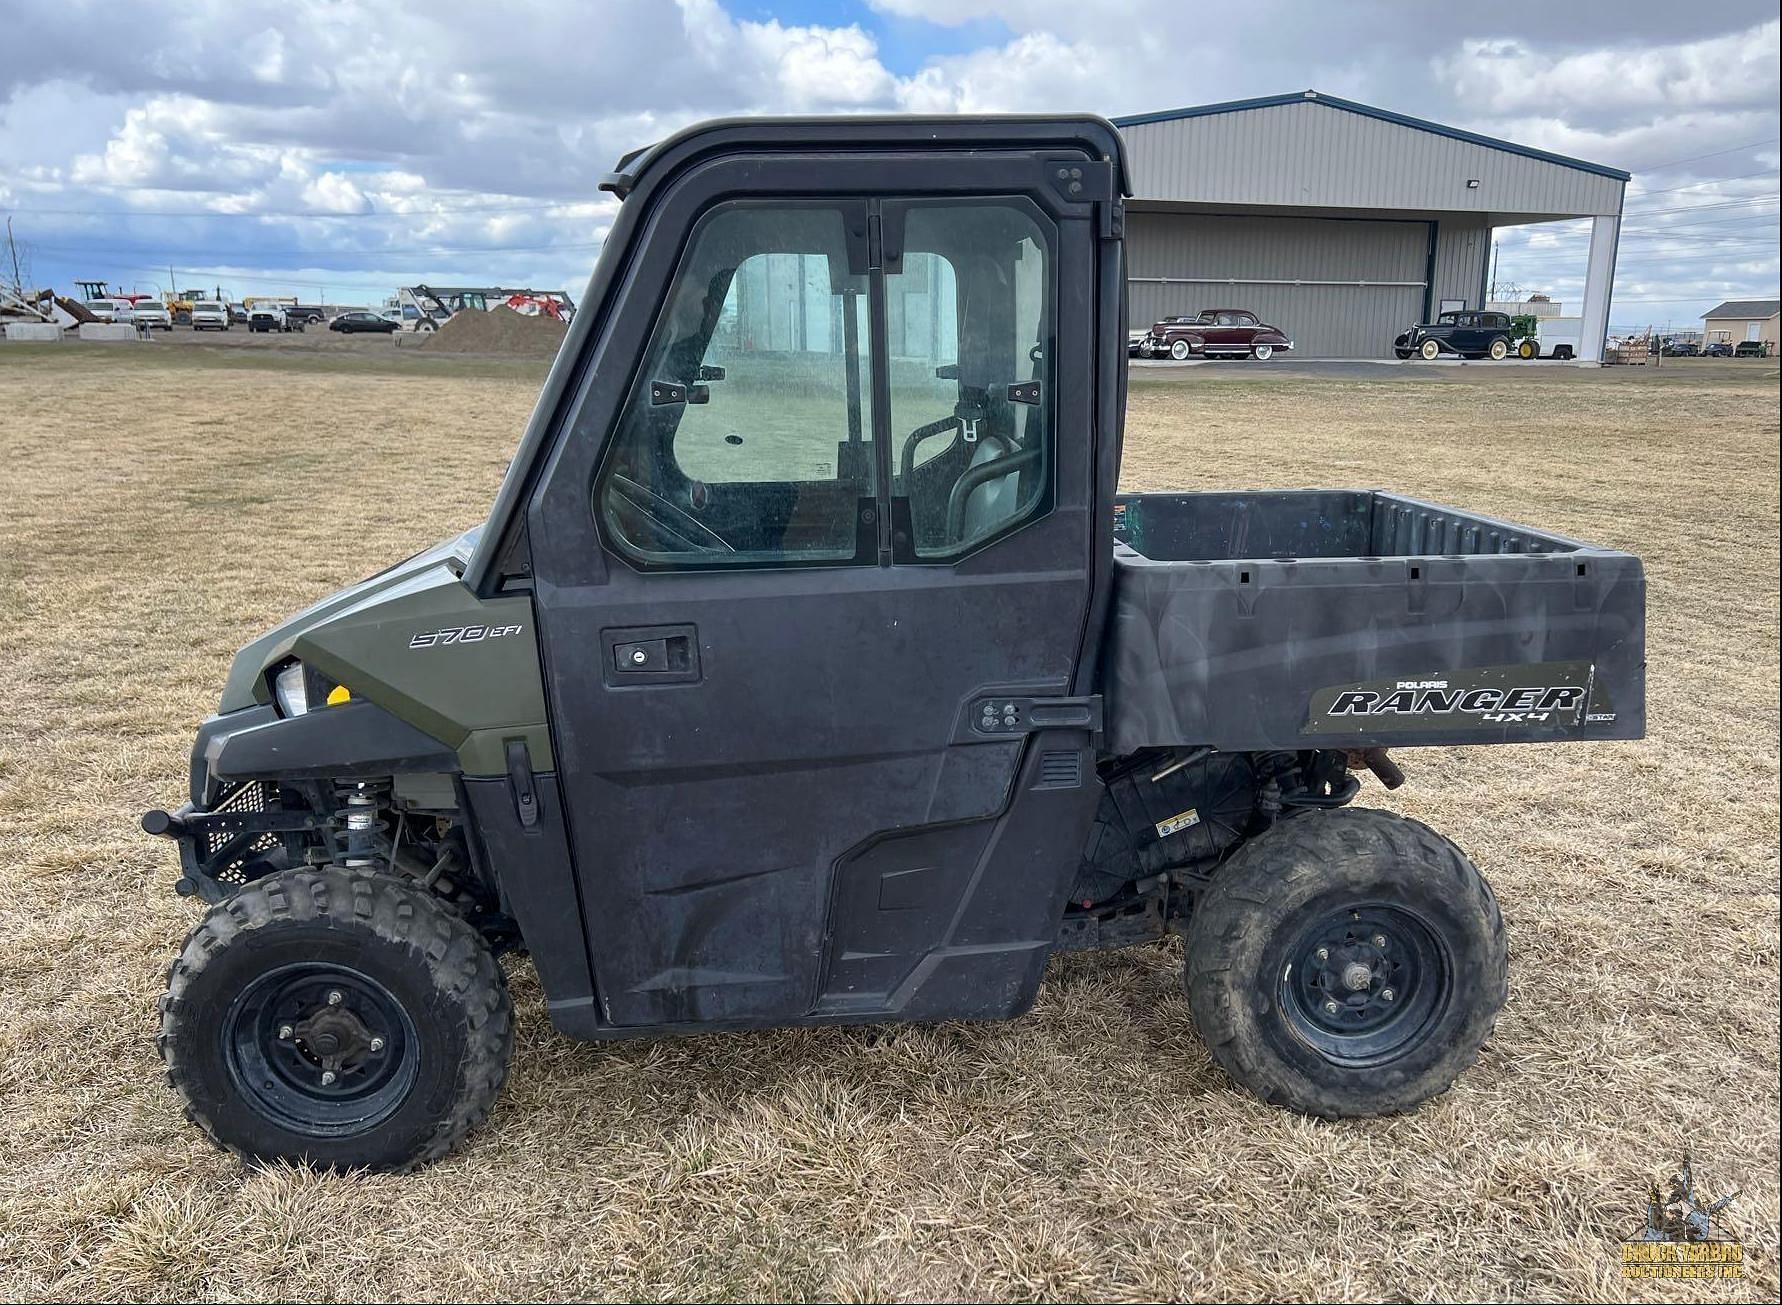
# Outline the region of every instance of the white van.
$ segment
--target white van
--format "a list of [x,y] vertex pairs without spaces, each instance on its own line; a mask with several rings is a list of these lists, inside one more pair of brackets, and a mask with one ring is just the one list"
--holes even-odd
[[102,323],[129,323],[134,319],[131,301],[105,298],[86,301],[84,306]]

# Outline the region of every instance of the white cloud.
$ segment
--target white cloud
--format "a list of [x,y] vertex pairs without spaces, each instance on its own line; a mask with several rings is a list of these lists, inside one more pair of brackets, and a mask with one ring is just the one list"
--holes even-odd
[[[1087,111],[1115,114],[1313,87],[1577,156],[1638,169],[1777,136],[1777,24],[1727,9],[1681,9],[1669,0],[1621,0],[1612,27],[1587,6],[1492,10],[1424,7],[1410,24],[1397,0],[1352,0],[1342,6],[1261,0],[1217,12],[1129,0],[869,0],[855,21],[791,21],[767,16],[763,0],[606,0],[598,8],[532,0],[343,5],[314,0],[204,0],[158,8],[75,0],[16,0],[7,7],[8,46],[31,54],[0,66],[0,200],[45,248],[73,248],[82,274],[111,265],[197,263],[257,275],[330,266],[346,277],[489,275],[580,285],[614,208],[594,184],[621,154],[701,118],[733,113]],[[1775,191],[1775,180],[1718,180],[1776,166],[1773,146],[1638,177],[1629,194],[1707,183],[1648,201],[1635,199],[1622,251],[1627,283],[1674,291],[1764,273],[1751,238],[1774,229],[1773,206],[1725,210],[1728,227],[1682,228],[1696,214],[1637,216]],[[1581,237],[1563,229],[1532,238],[1505,232],[1505,261],[1563,281]],[[119,210],[220,216],[118,218]]]
[[1518,40],[1466,40],[1457,54],[1435,60],[1436,72],[1451,80],[1458,99],[1478,101],[1497,116],[1584,108],[1595,114],[1618,109],[1650,110],[1662,106],[1674,111],[1776,101],[1780,85],[1778,51],[1782,44],[1782,21],[1772,20],[1741,32],[1660,48],[1620,47],[1564,53],[1539,51]]

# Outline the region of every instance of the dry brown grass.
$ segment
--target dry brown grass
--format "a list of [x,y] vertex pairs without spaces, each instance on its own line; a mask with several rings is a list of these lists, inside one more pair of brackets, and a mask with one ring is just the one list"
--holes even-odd
[[[1034,1014],[1012,1025],[784,1032],[602,1047],[567,1043],[550,1033],[529,968],[513,967],[521,1018],[515,1077],[489,1125],[458,1156],[408,1179],[243,1171],[188,1128],[160,1079],[151,1036],[164,967],[198,910],[172,896],[170,851],[136,832],[139,811],[178,800],[193,726],[213,706],[231,651],[275,617],[481,516],[536,389],[537,370],[444,367],[390,351],[376,364],[229,352],[0,349],[0,847],[0,1297],[125,1298],[1125,1298],[1775,1298],[1778,1292],[1778,378],[1768,363],[1609,372],[1387,371],[1320,377],[1222,367],[1136,385],[1127,444],[1130,487],[1371,484],[1406,490],[1641,551],[1650,567],[1651,739],[1639,744],[1403,753],[1411,784],[1396,801],[1471,850],[1498,888],[1512,933],[1511,1002],[1481,1063],[1448,1095],[1405,1119],[1333,1126],[1270,1110],[1237,1093],[1208,1062],[1177,986],[1178,955],[1159,947],[1057,961]],[[1640,1221],[1642,1191],[1690,1147],[1711,1186],[1743,1188],[1733,1213],[1751,1262],[1744,1283],[1634,1289],[1619,1278],[1617,1242]]]

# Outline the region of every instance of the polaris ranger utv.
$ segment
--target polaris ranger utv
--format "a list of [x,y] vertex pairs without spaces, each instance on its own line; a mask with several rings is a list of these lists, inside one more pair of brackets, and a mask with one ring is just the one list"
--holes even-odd
[[603,185],[624,203],[487,523],[322,601],[244,648],[192,752],[189,803],[142,820],[179,847],[182,891],[212,904],[171,969],[159,1044],[194,1122],[241,1155],[401,1170],[443,1155],[486,1116],[506,1076],[513,1018],[498,955],[529,952],[557,1029],[588,1040],[793,1025],[1012,1018],[1030,1007],[1052,952],[1183,937],[1190,1008],[1218,1064],[1261,1099],[1328,1118],[1402,1111],[1445,1089],[1476,1056],[1505,997],[1506,947],[1498,905],[1464,852],[1415,820],[1351,806],[1363,771],[1399,783],[1387,747],[1639,738],[1644,724],[1644,585],[1638,558],[1384,491],[1117,494],[1125,390],[1122,143],[1096,118],[879,119],[716,121],[627,158]]

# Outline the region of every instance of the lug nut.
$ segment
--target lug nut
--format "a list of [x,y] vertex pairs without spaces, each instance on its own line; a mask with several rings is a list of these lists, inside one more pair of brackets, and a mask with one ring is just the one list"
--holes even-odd
[[331,990],[327,993],[326,1000],[328,1005],[333,1006],[340,1005],[343,999],[341,992],[337,990]]
[[278,1037],[282,1040],[287,1040],[293,1037],[294,1033],[293,1025],[283,1024],[278,1028]]
[[1339,1003],[1334,1000],[1328,1000],[1325,1004],[1325,1009],[1328,1014],[1334,1015],[1338,1013],[1340,1009]]
[[1329,954],[1328,948],[1324,947],[1319,947],[1316,952],[1316,956],[1319,961],[1324,961],[1328,960]]
[[336,1080],[337,1076],[335,1072],[331,1070],[324,1070],[321,1076],[321,1082],[323,1086],[328,1086],[333,1084]]
[[1390,988],[1382,989],[1381,996],[1382,1000],[1386,1002],[1392,1002],[1395,998],[1394,990]]
[[369,1041],[369,1049],[373,1052],[380,1052],[384,1049],[385,1041],[382,1037],[374,1037]]
[[1375,948],[1382,949],[1386,946],[1387,941],[1384,935],[1376,933],[1372,938],[1372,942]]

